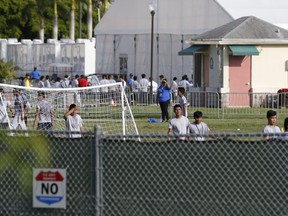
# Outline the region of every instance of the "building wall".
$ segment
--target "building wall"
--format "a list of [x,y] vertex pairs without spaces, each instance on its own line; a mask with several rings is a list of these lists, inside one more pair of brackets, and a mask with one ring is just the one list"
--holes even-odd
[[[229,86],[229,48],[226,46],[221,46],[211,45],[210,48],[210,54],[209,52],[210,58],[210,62],[209,60],[210,68],[210,88],[224,93],[229,91],[230,87]],[[213,68],[211,68],[211,58],[213,62]]]
[[288,88],[288,71],[285,70],[285,63],[288,59],[288,45],[272,45],[266,46],[257,46],[260,52],[259,56],[253,56],[252,61],[252,77],[251,86],[253,92],[274,92],[276,93],[278,89],[283,88]]
[[[151,34],[138,34],[136,35],[98,35],[96,39],[96,72],[99,74],[113,73],[111,74],[120,74],[119,61],[119,57],[122,55],[126,55],[128,59],[128,67],[126,72],[125,70],[126,75],[133,74],[139,77],[143,73],[150,77],[151,49]],[[154,34],[153,45],[153,78],[157,83],[159,80],[159,75],[163,74],[170,82],[175,77],[181,79],[182,75],[187,74],[190,80],[192,78],[193,72],[193,60],[192,56],[179,56],[177,52],[190,46],[190,45],[184,42],[192,37],[192,35],[183,35],[161,34]]]

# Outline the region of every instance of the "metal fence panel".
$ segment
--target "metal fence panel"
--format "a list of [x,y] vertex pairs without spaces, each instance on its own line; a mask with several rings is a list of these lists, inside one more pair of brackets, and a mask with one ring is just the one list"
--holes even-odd
[[[200,110],[207,115],[212,116],[217,118],[221,117],[220,114],[221,111],[220,106],[220,98],[218,92],[209,92],[199,91],[197,92],[185,92],[185,96],[187,100],[187,104],[188,116],[191,116],[194,111]],[[151,104],[149,92],[145,93],[138,92],[134,93],[127,91],[128,99],[134,116],[143,115],[147,115],[147,114],[159,117],[161,112],[160,107],[156,106],[157,102],[157,93],[153,93],[153,103]],[[169,115],[173,117],[173,106],[179,102],[178,96],[173,99],[171,93],[171,102],[169,108]]]
[[[202,142],[178,140],[175,136],[171,141],[167,141],[167,135],[117,136],[103,136],[99,130],[95,130],[93,135],[88,133],[86,137],[79,139],[70,139],[62,138],[64,134],[53,132],[48,132],[43,136],[36,132],[22,133],[14,133],[12,137],[10,132],[0,133],[0,215],[29,215],[90,216],[94,215],[101,216],[111,215],[120,216],[152,215],[157,216],[201,216],[205,215],[218,216],[284,216],[288,214],[287,202],[288,198],[288,184],[287,180],[288,166],[288,135],[284,133],[271,135],[271,142],[263,141],[263,134],[211,134]],[[67,209],[40,209],[32,208],[32,168],[67,168]]]
[[259,115],[264,116],[267,111],[267,109],[274,109],[274,110],[278,109],[277,100],[277,94],[267,93],[223,93],[225,94],[221,94],[221,99],[222,117],[225,118],[230,116],[253,115]]
[[[265,116],[268,109],[277,110],[279,114],[284,114],[287,112],[288,104],[288,100],[287,93],[284,92],[280,93],[250,93],[236,92],[224,93],[201,91],[189,91],[185,93],[187,101],[188,116],[191,116],[194,111],[201,110],[204,114],[210,118],[226,118],[241,117],[249,115],[252,116]],[[153,117],[159,117],[161,112],[160,107],[156,106],[157,98],[157,94],[154,94],[153,104],[150,103],[149,95],[145,93],[132,93],[128,91],[130,105],[134,116],[142,115],[146,115],[148,114]],[[173,117],[173,105],[178,103],[178,97],[175,101],[171,100],[169,108],[169,114]],[[144,100],[145,97],[149,98]]]
[[[12,136],[2,131],[0,134],[0,214],[3,215],[64,215],[95,215],[95,169],[92,168],[95,166],[93,144],[94,142],[92,138],[74,139],[59,138],[53,133],[47,133],[43,136],[35,132],[29,132],[29,137],[24,134],[18,134],[16,133]],[[67,209],[42,209],[32,208],[32,168],[67,168]]]
[[103,141],[103,215],[135,216],[142,215],[201,216],[205,215],[226,216],[242,216],[287,215],[288,211],[286,203],[288,196],[287,170],[288,148],[287,143],[278,141],[268,143],[261,140],[261,136],[245,140],[240,137],[232,137],[212,138],[208,141],[204,142],[183,141],[177,140],[170,142],[142,138],[142,142],[117,139],[108,139]]

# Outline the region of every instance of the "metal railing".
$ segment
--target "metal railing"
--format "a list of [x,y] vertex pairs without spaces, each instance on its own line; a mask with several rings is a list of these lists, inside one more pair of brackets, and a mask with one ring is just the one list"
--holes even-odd
[[[261,116],[265,116],[268,109],[277,110],[279,114],[287,113],[288,103],[288,94],[284,93],[224,93],[201,91],[196,91],[194,92],[188,92],[187,91],[185,95],[188,103],[188,116],[192,116],[192,113],[197,110],[201,110],[205,115],[214,118],[222,118],[239,117],[248,115]],[[156,104],[156,100],[157,96],[155,92],[154,97],[154,102],[151,104],[149,99],[150,95],[145,93],[130,93],[128,90],[127,95],[130,95],[130,102],[132,110],[134,115],[145,115],[149,114],[160,115],[160,108]],[[169,113],[173,116],[173,105],[178,103],[179,99],[175,98],[174,102],[171,98],[170,109]],[[143,100],[143,98],[148,98],[148,100]]]

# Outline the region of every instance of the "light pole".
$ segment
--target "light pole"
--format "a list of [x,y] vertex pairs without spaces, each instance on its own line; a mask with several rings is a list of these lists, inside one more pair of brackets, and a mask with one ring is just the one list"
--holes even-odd
[[154,20],[155,10],[157,5],[155,1],[153,0],[152,1],[149,5],[149,8],[151,16],[151,53],[150,58],[151,56],[150,63],[150,78],[151,76],[150,85],[150,102],[152,105],[153,101],[153,70],[153,49],[154,33]]

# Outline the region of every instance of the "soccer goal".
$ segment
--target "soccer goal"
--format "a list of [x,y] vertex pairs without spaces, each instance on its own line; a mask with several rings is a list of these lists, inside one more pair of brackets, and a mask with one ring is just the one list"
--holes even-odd
[[39,91],[44,95],[44,100],[48,102],[52,105],[54,116],[54,125],[53,130],[58,131],[66,130],[64,115],[68,110],[71,104],[75,104],[78,107],[77,112],[81,117],[83,121],[83,126],[85,131],[89,131],[94,130],[94,126],[96,125],[100,126],[101,130],[108,134],[120,134],[127,135],[129,134],[138,135],[137,127],[122,84],[118,83],[77,88],[40,88],[17,86],[16,85],[0,84],[0,86],[4,91],[1,95],[1,105],[5,104],[4,109],[2,106],[2,114],[9,116],[9,126],[11,129],[12,116],[6,104],[11,104],[14,111],[15,109],[14,105],[16,97],[12,91],[19,90],[21,98],[22,95],[26,96],[28,102],[26,106],[26,110],[28,107],[27,126],[28,130],[33,129],[33,123],[35,118],[36,108],[39,101]]

